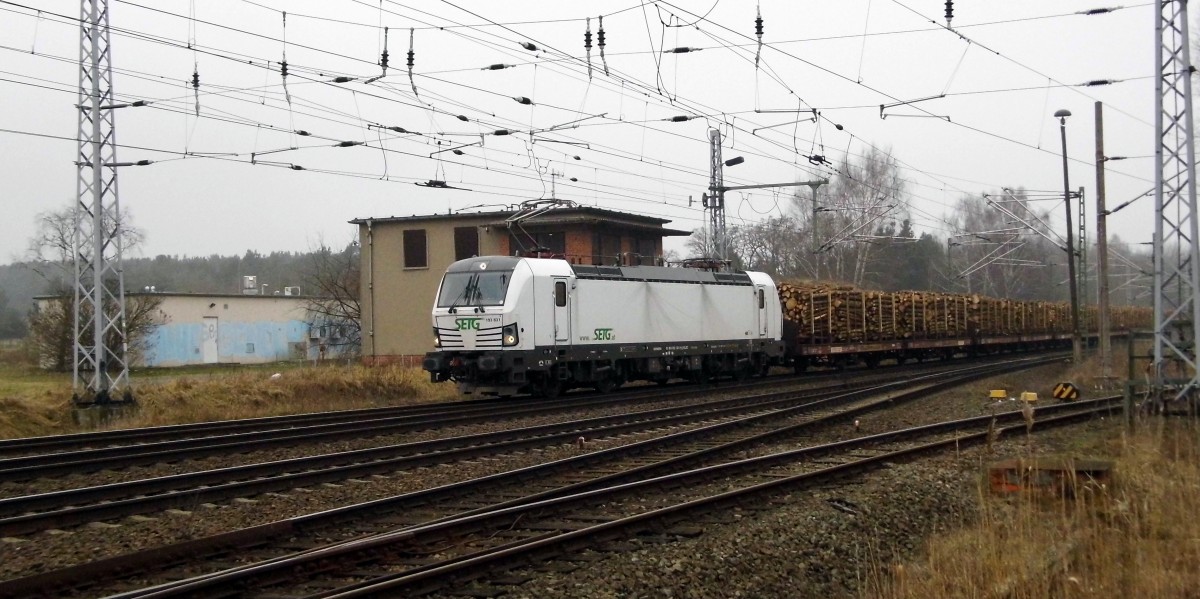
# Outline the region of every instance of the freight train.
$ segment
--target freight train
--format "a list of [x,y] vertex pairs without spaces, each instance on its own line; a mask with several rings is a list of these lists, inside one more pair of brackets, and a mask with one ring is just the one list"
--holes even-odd
[[465,394],[508,396],[523,393],[553,397],[572,387],[594,387],[604,393],[634,379],[662,383],[678,377],[702,383],[716,377],[747,378],[781,365],[800,371],[814,365],[877,364],[886,358],[899,361],[1070,345],[1070,329],[1063,303],[998,300],[976,296],[914,292],[886,293],[817,285],[778,284],[762,272],[730,272],[659,266],[602,266],[573,264],[563,259],[486,256],[451,263],[443,277],[432,312],[435,351],[426,354],[423,364],[434,382],[454,381]]

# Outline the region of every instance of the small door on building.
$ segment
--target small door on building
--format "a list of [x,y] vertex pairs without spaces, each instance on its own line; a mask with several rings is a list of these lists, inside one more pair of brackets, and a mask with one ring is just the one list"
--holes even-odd
[[209,317],[207,316],[203,318],[203,325],[201,345],[201,350],[203,363],[217,363],[219,358],[218,351],[218,317]]
[[569,297],[569,279],[555,277],[554,282],[554,316],[555,338],[556,343],[570,342],[571,328]]
[[756,291],[756,296],[758,319],[758,327],[759,337],[766,337],[768,333],[768,318],[769,314],[767,310],[767,306],[766,287],[762,285],[758,285]]

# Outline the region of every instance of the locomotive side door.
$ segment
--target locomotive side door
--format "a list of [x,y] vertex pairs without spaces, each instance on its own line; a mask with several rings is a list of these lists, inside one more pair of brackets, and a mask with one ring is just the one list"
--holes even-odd
[[553,279],[555,344],[570,342],[571,326],[568,279],[564,277],[554,277]]
[[767,301],[766,286],[757,284],[756,289],[757,316],[758,326],[758,337],[766,337],[768,333],[768,320],[769,314],[767,310]]

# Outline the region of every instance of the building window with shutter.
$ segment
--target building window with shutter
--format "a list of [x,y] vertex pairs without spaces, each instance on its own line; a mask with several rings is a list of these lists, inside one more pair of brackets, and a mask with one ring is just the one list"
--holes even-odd
[[619,235],[601,234],[597,234],[594,242],[592,259],[594,265],[615,265],[619,264],[621,249],[621,238]]
[[426,233],[424,229],[403,230],[403,258],[404,268],[428,268]]
[[639,262],[643,265],[656,265],[657,243],[654,238],[638,238],[636,242],[636,252],[640,257]]
[[461,260],[479,256],[479,236],[477,227],[472,226],[470,227],[456,227],[454,230],[455,260]]

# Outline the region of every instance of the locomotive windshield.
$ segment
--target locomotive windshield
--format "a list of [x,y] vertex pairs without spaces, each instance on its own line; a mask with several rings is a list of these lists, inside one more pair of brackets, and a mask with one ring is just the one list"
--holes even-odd
[[448,272],[444,276],[438,298],[438,307],[479,306],[503,306],[512,271],[477,271],[475,272]]

